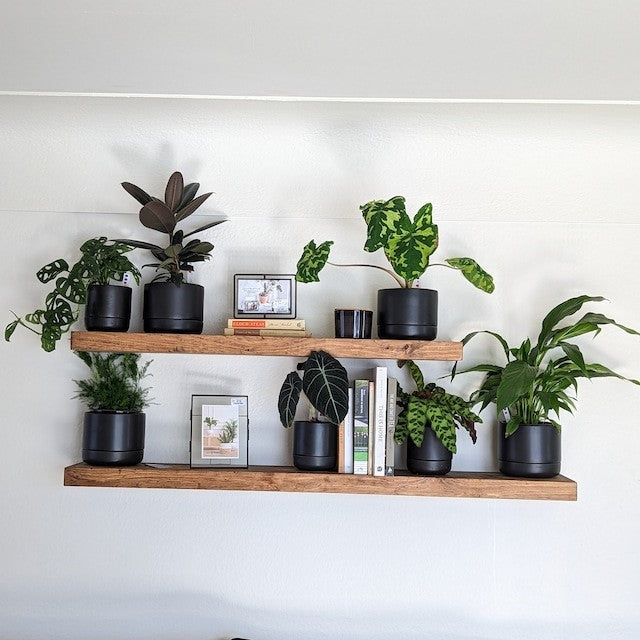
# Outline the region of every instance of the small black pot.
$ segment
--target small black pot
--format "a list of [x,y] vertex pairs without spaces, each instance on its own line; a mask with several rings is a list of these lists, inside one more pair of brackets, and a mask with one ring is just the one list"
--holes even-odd
[[561,434],[552,424],[546,423],[531,425],[520,425],[513,435],[505,438],[506,425],[501,421],[498,438],[498,453],[499,471],[507,476],[550,478],[559,474],[561,465]]
[[131,466],[139,463],[143,460],[145,432],[145,414],[141,412],[131,413],[127,412],[91,411],[84,414],[82,456],[84,462],[91,465],[108,466]]
[[184,333],[197,334],[202,333],[203,325],[204,288],[200,285],[183,283],[179,285],[169,282],[147,283],[144,288],[144,303],[143,307],[144,327],[144,332],[161,333]]
[[130,320],[132,291],[130,287],[117,285],[106,285],[90,284],[87,290],[85,313],[85,326],[88,331],[101,331],[124,332],[128,331]]
[[294,425],[293,458],[294,466],[300,470],[309,471],[328,471],[334,469],[337,463],[337,429],[336,425],[326,422],[296,421]]
[[438,292],[430,289],[417,289],[396,288],[392,289],[382,289],[378,291],[377,317],[379,338],[434,340],[437,334]]
[[408,438],[407,455],[407,469],[413,473],[423,475],[445,475],[451,470],[452,462],[452,454],[441,442],[432,429],[428,421],[425,425],[424,437],[422,445],[418,447],[414,444],[410,437]]

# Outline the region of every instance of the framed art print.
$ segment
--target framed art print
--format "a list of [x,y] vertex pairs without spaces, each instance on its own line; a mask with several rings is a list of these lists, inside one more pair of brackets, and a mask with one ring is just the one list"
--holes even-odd
[[191,409],[191,440],[190,444],[191,458],[191,467],[246,467],[248,463],[248,396],[214,395],[193,395]]
[[234,318],[296,318],[296,284],[295,275],[279,274],[235,274],[234,279]]

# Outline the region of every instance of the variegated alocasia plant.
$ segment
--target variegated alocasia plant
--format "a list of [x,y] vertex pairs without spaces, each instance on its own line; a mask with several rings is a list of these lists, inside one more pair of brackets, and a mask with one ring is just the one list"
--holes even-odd
[[405,209],[405,197],[397,196],[386,201],[382,200],[372,201],[360,207],[367,226],[367,239],[363,249],[368,252],[374,252],[382,248],[392,269],[370,264],[337,264],[328,261],[332,241],[326,241],[316,245],[314,239],[304,247],[303,254],[298,262],[296,279],[301,282],[319,282],[319,273],[325,265],[353,267],[372,267],[388,273],[401,287],[411,288],[416,280],[422,276],[429,266],[442,266],[458,270],[475,286],[483,291],[490,293],[494,290],[493,278],[472,259],[467,257],[446,259],[445,263],[429,264],[430,257],[438,247],[438,227],[433,223],[431,202],[423,205],[411,220]]
[[441,442],[451,453],[456,453],[456,428],[465,428],[475,444],[477,436],[474,423],[482,423],[480,417],[471,411],[471,404],[456,395],[448,393],[434,383],[425,384],[422,373],[417,365],[411,360],[397,362],[401,368],[406,364],[416,385],[416,390],[409,394],[398,388],[397,403],[403,409],[397,419],[394,438],[397,444],[403,444],[409,437],[417,447],[422,445],[426,427],[430,427]]
[[[481,404],[481,411],[491,403],[495,403],[499,414],[507,418],[505,436],[511,435],[523,424],[551,423],[560,431],[560,424],[549,416],[553,411],[557,417],[562,409],[571,413],[575,408],[575,398],[568,394],[572,390],[577,393],[578,379],[588,378],[614,377],[640,385],[640,381],[626,378],[600,364],[586,362],[580,348],[569,340],[581,335],[591,334],[595,337],[604,325],[613,325],[630,334],[640,335],[637,331],[624,326],[601,314],[588,312],[571,325],[557,327],[563,320],[578,312],[586,302],[603,302],[604,297],[583,295],[566,300],[553,308],[544,319],[535,347],[527,337],[519,347],[511,348],[503,337],[493,331],[474,331],[463,338],[463,345],[479,334],[486,333],[494,337],[501,345],[507,361],[503,366],[490,363],[479,364],[459,373],[484,372],[486,376],[480,388],[471,395],[472,405]],[[457,363],[452,369],[451,378],[456,376]]]

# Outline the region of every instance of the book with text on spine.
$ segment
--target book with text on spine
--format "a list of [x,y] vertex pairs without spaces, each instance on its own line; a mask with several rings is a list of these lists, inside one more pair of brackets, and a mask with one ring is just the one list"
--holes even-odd
[[373,423],[373,476],[385,476],[385,470],[386,447],[387,433],[387,366],[380,366],[375,368],[374,372],[375,376]]
[[354,457],[353,444],[354,446],[353,429],[354,424],[353,419],[353,410],[354,390],[351,386],[348,390],[348,412],[344,421],[344,473],[353,474],[354,472]]
[[395,458],[395,431],[397,407],[397,378],[389,377],[387,381],[387,435],[386,448],[385,471],[385,475],[390,476],[394,476]]
[[275,337],[298,337],[302,338],[309,337],[312,335],[310,331],[290,329],[270,329],[248,328],[236,328],[234,329],[224,328],[224,336],[252,336]]
[[231,329],[239,328],[272,329],[292,329],[303,330],[306,328],[304,319],[270,319],[229,319],[228,322],[227,327]]
[[354,458],[353,471],[354,474],[366,475],[368,467],[369,409],[369,380],[354,380],[353,426],[353,460]]
[[369,399],[368,422],[368,447],[367,470],[367,475],[373,475],[373,451],[375,435],[374,431],[375,415],[375,381],[369,381]]

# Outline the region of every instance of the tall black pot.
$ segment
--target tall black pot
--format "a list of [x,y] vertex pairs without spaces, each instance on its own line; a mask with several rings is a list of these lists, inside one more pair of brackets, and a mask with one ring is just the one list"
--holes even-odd
[[144,331],[154,333],[182,333],[197,334],[202,333],[203,324],[204,289],[201,285],[183,283],[179,285],[169,282],[147,283],[144,288],[144,303],[143,307]]
[[90,284],[87,290],[85,313],[85,326],[88,331],[101,331],[124,332],[128,331],[130,320],[132,291],[130,287],[118,285],[106,285]]
[[438,291],[427,289],[417,289],[395,288],[393,289],[382,289],[378,291],[377,317],[379,338],[434,340],[437,334],[438,296]]
[[145,413],[136,412],[89,411],[84,414],[82,453],[82,458],[84,462],[91,465],[108,466],[130,466],[142,462],[144,451],[145,427]]
[[508,476],[550,478],[559,474],[561,466],[561,434],[552,424],[546,423],[531,425],[520,425],[513,434],[505,438],[506,425],[501,421],[498,438],[498,459],[500,472]]
[[428,421],[425,425],[423,444],[420,447],[416,446],[410,438],[408,439],[407,454],[407,469],[413,473],[423,475],[445,475],[451,470],[452,462],[452,454],[442,443],[432,429]]
[[294,466],[300,470],[309,471],[328,471],[334,469],[337,463],[337,428],[335,424],[325,422],[295,421],[294,426],[293,457]]

